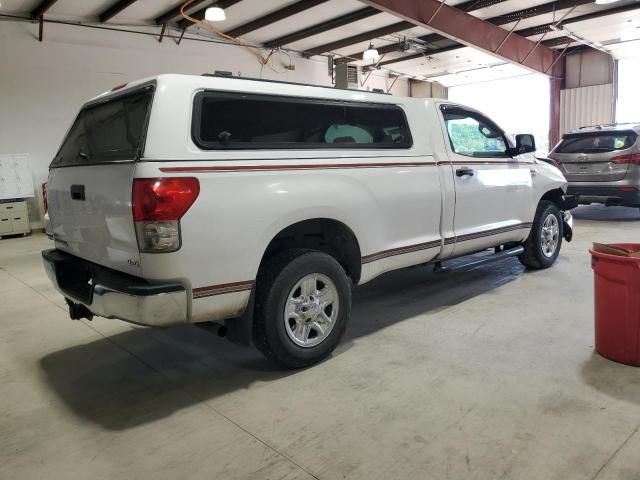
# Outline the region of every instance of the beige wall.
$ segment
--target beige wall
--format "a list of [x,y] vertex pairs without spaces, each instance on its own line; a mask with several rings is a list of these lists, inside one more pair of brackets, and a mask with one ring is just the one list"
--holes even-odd
[[589,49],[566,57],[565,87],[561,92],[560,125],[560,135],[564,134],[574,129],[592,125],[614,123],[614,103],[615,99],[614,78],[615,63],[611,56],[593,49]]
[[614,73],[614,61],[611,56],[596,50],[588,49],[583,52],[572,54],[566,57],[566,65],[565,84],[564,88],[568,89],[593,86],[613,83]]
[[[243,48],[219,44],[184,40],[179,46],[170,37],[159,43],[156,36],[151,36],[47,23],[44,27],[44,43],[37,42],[37,23],[2,21],[0,28],[0,153],[29,154],[37,192],[48,173],[48,166],[72,120],[83,103],[90,98],[122,83],[162,73],[200,74],[217,70],[225,70],[248,77],[261,77],[260,65],[253,55]],[[294,57],[295,70],[284,72],[282,61],[289,62],[288,58],[275,55],[275,67],[285,73],[276,73],[266,66],[262,71],[263,78],[324,85],[332,85],[326,61]],[[380,72],[374,72],[367,86],[386,89],[392,82]],[[40,227],[41,203],[33,200],[29,205],[33,228]],[[408,82],[400,79],[392,90],[393,94],[408,95]],[[159,29],[145,30],[157,34]]]
[[448,97],[447,92],[447,88],[436,82],[421,81],[413,79],[409,81],[410,89],[410,96],[418,98],[441,98],[445,99]]

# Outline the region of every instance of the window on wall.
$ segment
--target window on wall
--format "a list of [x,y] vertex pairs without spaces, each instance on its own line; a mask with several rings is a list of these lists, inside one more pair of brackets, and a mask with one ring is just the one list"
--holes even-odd
[[292,149],[325,148],[339,149],[350,148],[409,148],[412,144],[410,132],[403,110],[395,105],[346,102],[300,98],[216,92],[202,92],[195,98],[194,113],[193,139],[200,148],[211,150],[216,149]]
[[616,121],[620,123],[640,123],[640,90],[638,87],[638,78],[640,78],[640,57],[637,58],[623,59],[619,61],[618,68],[618,96],[616,112]]
[[530,133],[534,135],[538,149],[537,154],[543,156],[549,152],[549,145],[550,89],[548,77],[540,74],[527,75],[500,80],[493,80],[489,82],[450,87],[448,93],[449,100],[469,106],[486,114],[502,128],[509,137],[522,133]]

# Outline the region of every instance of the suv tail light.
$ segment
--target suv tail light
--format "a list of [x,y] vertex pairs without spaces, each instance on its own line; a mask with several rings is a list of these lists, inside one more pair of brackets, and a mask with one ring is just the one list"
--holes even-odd
[[632,153],[634,154],[629,154],[618,156],[611,159],[611,162],[617,164],[636,164],[640,165],[640,153]]
[[200,190],[199,181],[192,177],[178,177],[174,178],[155,178],[133,179],[132,207],[138,243],[140,251],[150,253],[172,252],[179,249],[181,244],[180,231],[180,220],[196,200]]

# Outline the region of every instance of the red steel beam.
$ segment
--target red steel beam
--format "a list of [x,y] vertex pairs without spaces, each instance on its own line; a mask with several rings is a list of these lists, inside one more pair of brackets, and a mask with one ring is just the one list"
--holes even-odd
[[444,1],[434,0],[362,0],[363,2],[414,24],[428,29],[447,37],[533,71],[549,75],[548,70],[555,60],[558,53],[538,42],[534,42],[486,21],[475,17],[454,7],[446,5]]
[[553,67],[551,71],[550,86],[550,113],[549,136],[549,150],[553,149],[560,140],[560,129],[561,91],[565,86],[564,78],[565,76],[566,63],[565,58],[561,58]]

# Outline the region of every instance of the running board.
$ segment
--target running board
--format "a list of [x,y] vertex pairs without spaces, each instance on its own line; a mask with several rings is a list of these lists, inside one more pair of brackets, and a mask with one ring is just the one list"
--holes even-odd
[[507,250],[503,250],[481,259],[477,259],[469,262],[449,267],[440,262],[436,263],[435,270],[437,272],[453,272],[463,270],[494,263],[505,259],[522,255],[524,252],[524,246],[519,246]]

